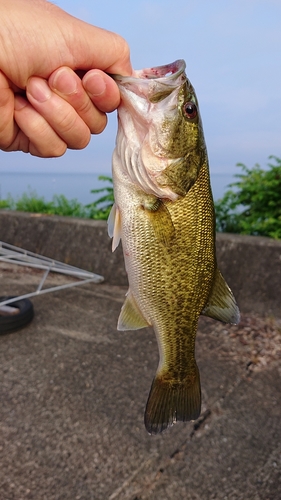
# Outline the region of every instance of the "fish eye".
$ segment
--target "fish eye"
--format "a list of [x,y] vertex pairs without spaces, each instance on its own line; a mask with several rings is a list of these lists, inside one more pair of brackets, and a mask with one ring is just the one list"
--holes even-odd
[[191,120],[197,117],[198,112],[197,110],[197,106],[192,102],[188,102],[183,104],[183,112],[186,117]]

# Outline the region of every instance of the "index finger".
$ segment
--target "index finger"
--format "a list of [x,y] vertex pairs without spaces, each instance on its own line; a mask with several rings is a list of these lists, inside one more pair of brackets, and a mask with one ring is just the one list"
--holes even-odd
[[[48,83],[53,92],[57,94],[70,104],[74,108],[77,113],[90,129],[91,133],[100,133],[105,128],[107,120],[103,110],[99,109],[95,104],[94,99],[92,99],[90,93],[83,87],[81,79],[79,77],[74,71],[67,67],[62,67],[54,71],[50,77]],[[116,97],[115,95],[115,100],[119,101],[119,90]],[[102,79],[103,89],[104,91],[106,88]],[[106,105],[109,106],[110,102]]]
[[116,83],[110,76],[103,72],[96,69],[88,71],[82,80],[83,86],[89,96],[97,108],[101,111],[106,113],[114,111],[118,106],[120,102],[120,93],[118,87]]

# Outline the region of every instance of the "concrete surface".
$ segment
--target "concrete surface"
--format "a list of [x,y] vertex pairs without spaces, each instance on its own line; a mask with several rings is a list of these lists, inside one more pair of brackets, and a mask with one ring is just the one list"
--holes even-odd
[[[110,254],[108,281],[103,284],[90,284],[33,298],[35,317],[29,326],[17,332],[0,336],[0,500],[251,500],[278,500],[281,496],[281,373],[279,352],[281,331],[280,318],[264,320],[248,312],[242,316],[241,331],[202,317],[200,321],[196,350],[201,376],[203,399],[201,416],[197,421],[186,424],[179,423],[160,436],[148,436],[143,425],[143,413],[150,386],[158,361],[158,351],[153,332],[149,329],[132,332],[116,332],[116,323],[127,287],[117,282],[124,271],[117,257]],[[90,241],[95,245],[87,223],[80,230],[77,222],[64,222],[65,226],[49,218],[42,223],[40,218],[22,217],[16,232],[15,227],[20,218],[6,219],[7,230],[0,218],[0,239],[16,245],[23,241],[37,244],[37,251],[50,255],[51,243],[57,241],[61,256],[65,250],[68,262],[74,255],[83,260]],[[40,272],[1,263],[0,268],[1,295],[17,295],[29,291],[39,280]],[[106,267],[107,250],[103,246],[88,268],[99,273]],[[256,339],[260,333],[268,344],[266,356]],[[65,282],[66,277],[53,276],[48,285]],[[222,244],[222,258],[227,246],[235,246],[232,240]],[[104,223],[97,223],[102,239],[105,231]],[[78,235],[84,233],[84,246],[78,246]],[[250,341],[246,340],[252,325],[256,325]],[[71,234],[72,248],[68,247],[66,233]],[[262,239],[273,254],[277,256],[266,238]],[[269,298],[265,296],[269,310],[273,310]],[[251,250],[244,250],[239,255],[251,255]],[[12,237],[5,239],[11,228],[14,232]],[[50,242],[49,252],[43,252]],[[272,273],[268,264],[267,276]],[[260,355],[260,363],[254,364]],[[273,329],[275,335],[271,345]]]
[[[116,332],[116,323],[126,288],[107,284],[89,285],[33,298],[35,318],[29,326],[20,331],[0,336],[0,370],[1,374],[0,397],[0,500],[182,500],[276,500],[281,497],[281,451],[280,400],[281,378],[280,361],[274,361],[251,373],[243,356],[244,346],[236,338],[232,348],[242,355],[232,356],[226,340],[228,330],[216,331],[212,320],[202,320],[197,338],[197,357],[201,375],[203,398],[201,418],[194,423],[178,424],[159,436],[148,436],[143,425],[143,413],[150,386],[158,361],[157,347],[153,332],[148,329],[135,332]],[[3,294],[18,294],[28,290],[38,277],[37,272],[1,264],[0,277]],[[63,280],[57,276],[49,284]]]

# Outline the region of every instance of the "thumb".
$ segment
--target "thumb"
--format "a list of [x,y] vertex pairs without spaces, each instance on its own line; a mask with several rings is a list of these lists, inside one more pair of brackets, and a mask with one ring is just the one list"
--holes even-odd
[[73,18],[73,30],[69,45],[69,30],[67,35],[68,41],[68,46],[74,61],[74,69],[88,70],[93,68],[102,70],[109,73],[125,75],[131,75],[132,69],[130,58],[130,52],[128,44],[120,35],[89,24],[76,18]]
[[70,15],[55,5],[44,0],[39,1],[29,0],[15,0],[8,2],[0,2],[0,39],[1,43],[0,52],[0,68],[10,81],[21,89],[25,89],[28,79],[33,75],[48,79],[52,72],[63,66],[67,66],[74,70],[87,71],[91,69],[99,69],[103,71],[125,75],[130,75],[132,71],[128,45],[122,37],[114,33],[91,25]]

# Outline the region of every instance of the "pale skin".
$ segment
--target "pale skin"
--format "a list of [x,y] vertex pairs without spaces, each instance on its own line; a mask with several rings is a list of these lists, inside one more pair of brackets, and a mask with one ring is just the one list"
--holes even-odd
[[132,71],[128,46],[124,39],[116,34],[88,24],[71,16],[56,6],[44,0],[0,0],[0,149],[7,151],[23,151],[39,157],[57,157],[63,155],[67,149],[82,149],[89,143],[91,135],[101,133],[105,128],[107,121],[106,113],[113,112],[118,106],[121,99],[116,82],[106,73],[130,75]]

